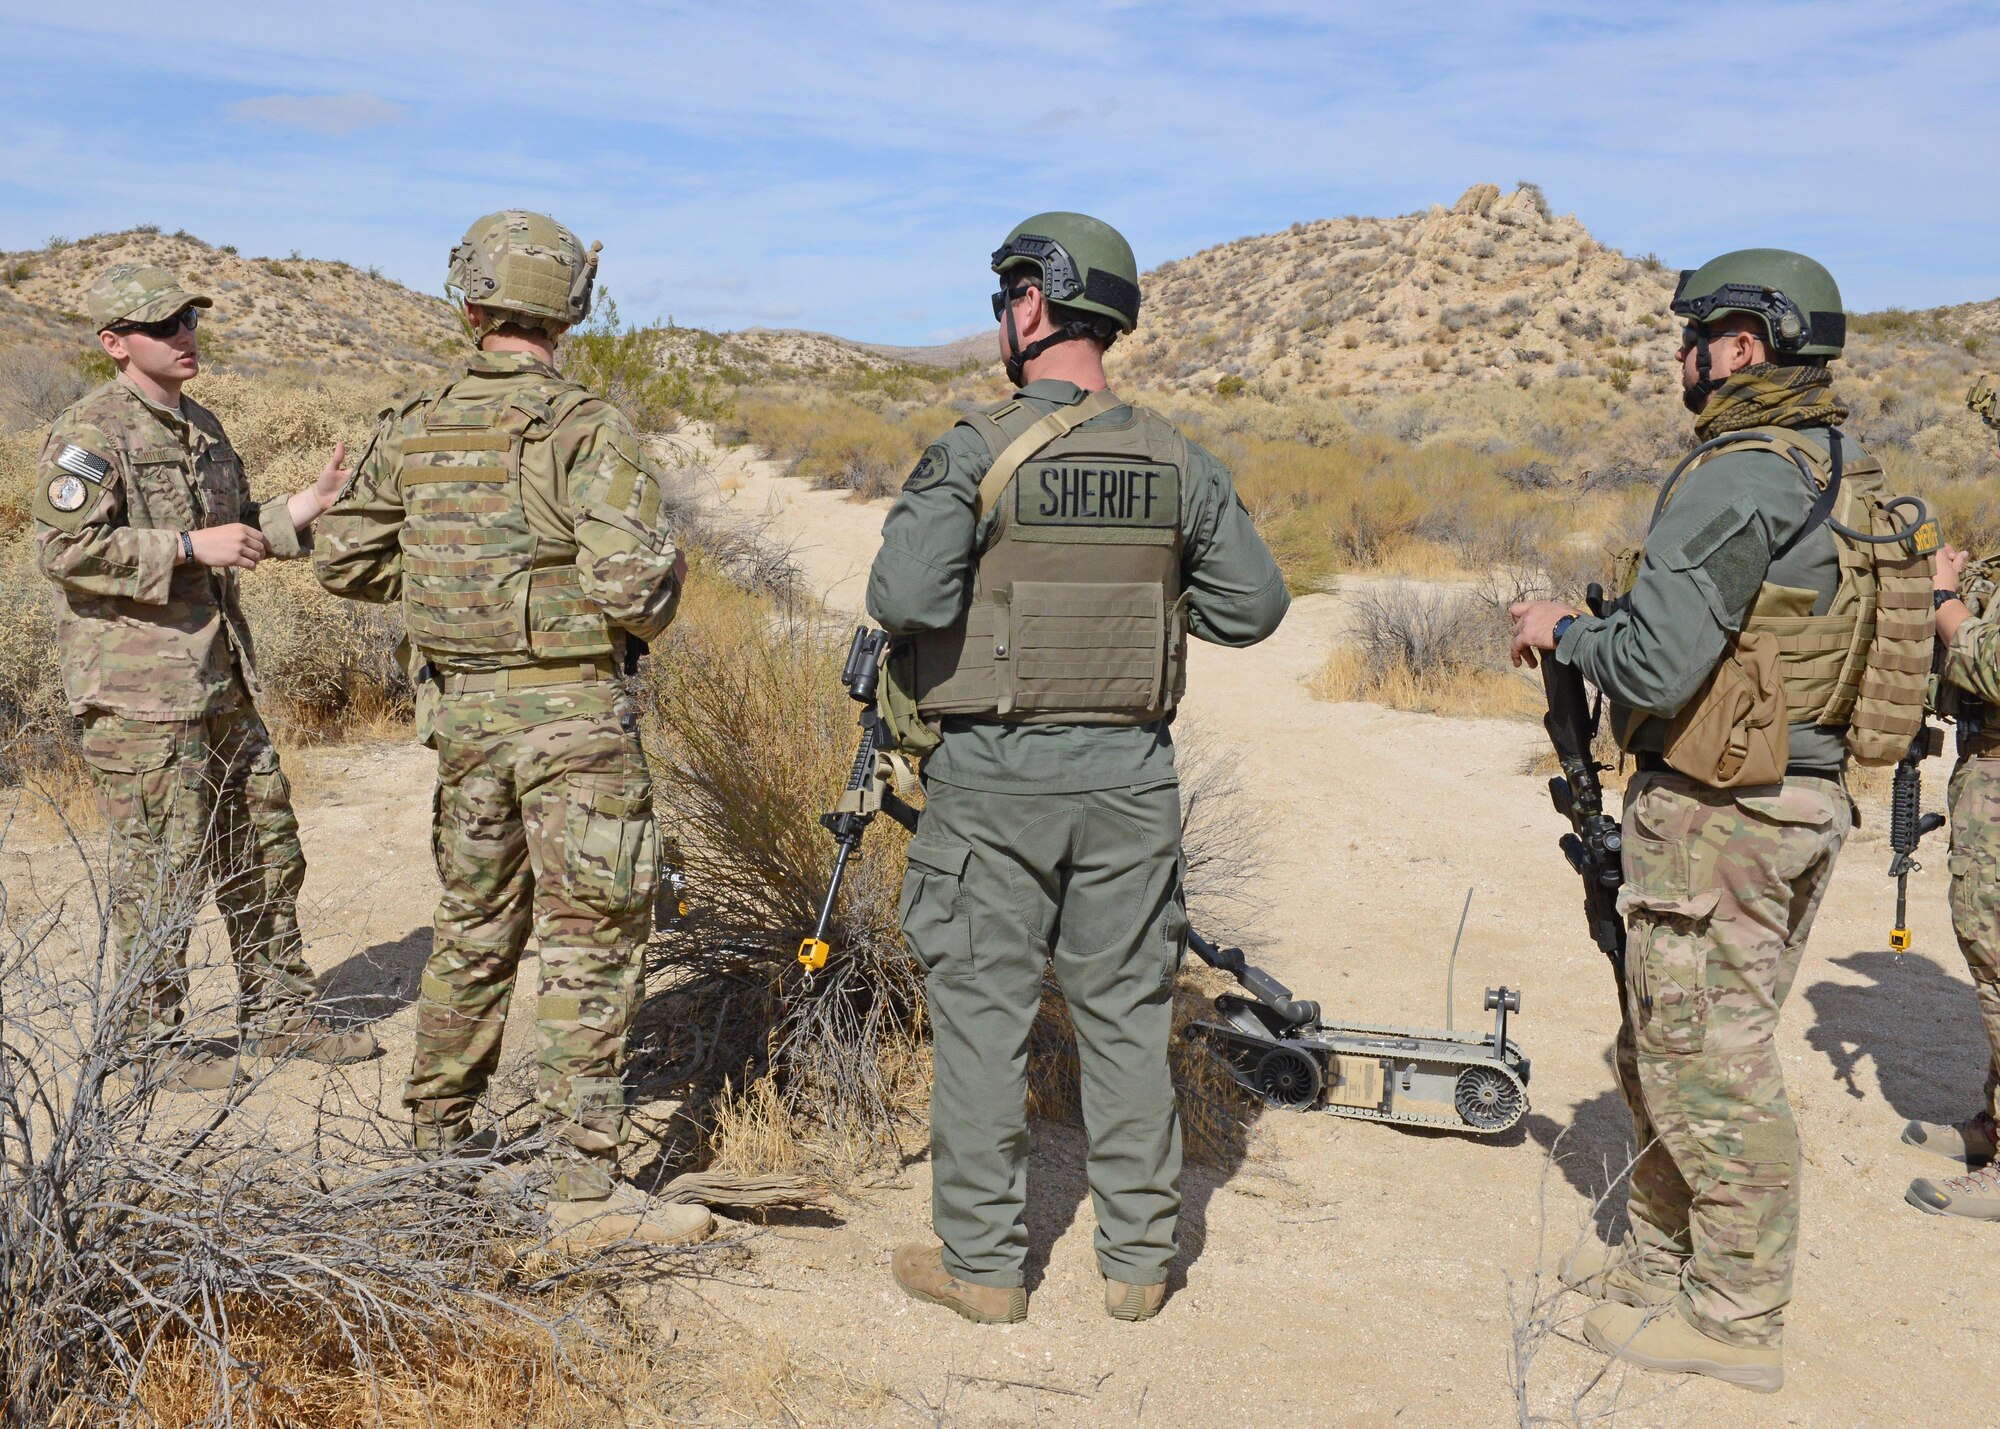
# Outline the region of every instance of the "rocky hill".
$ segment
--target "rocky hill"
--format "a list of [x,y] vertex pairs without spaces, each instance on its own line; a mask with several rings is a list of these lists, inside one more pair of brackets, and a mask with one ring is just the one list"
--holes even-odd
[[1478,184],[1449,206],[1394,218],[1347,217],[1295,224],[1283,233],[1241,239],[1160,266],[1144,277],[1145,309],[1141,330],[1114,353],[1119,373],[1147,385],[1193,390],[1249,384],[1266,391],[1330,395],[1424,390],[1452,381],[1510,380],[1524,387],[1555,376],[1593,376],[1625,388],[1635,380],[1664,386],[1671,369],[1670,319],[1665,316],[1675,277],[1654,258],[1632,259],[1597,242],[1573,215],[1555,216],[1532,184],[1505,195],[1493,184]]
[[84,292],[97,273],[118,262],[152,263],[179,274],[186,285],[215,299],[215,307],[204,315],[203,346],[210,357],[245,370],[289,365],[317,372],[360,367],[401,377],[426,373],[463,346],[458,325],[446,303],[342,262],[298,258],[247,258],[182,233],[168,235],[144,228],[92,237],[35,251],[0,253],[0,345],[22,344],[73,349],[89,346],[89,329],[82,313]]

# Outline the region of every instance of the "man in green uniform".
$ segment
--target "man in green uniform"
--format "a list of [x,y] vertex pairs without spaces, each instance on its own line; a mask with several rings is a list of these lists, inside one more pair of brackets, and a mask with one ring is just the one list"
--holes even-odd
[[1942,674],[1958,730],[1958,761],[1949,784],[1948,805],[1951,820],[1950,901],[1955,933],[1970,970],[1990,1050],[1983,1105],[1971,1118],[1947,1126],[1910,1121],[1902,1140],[1969,1167],[1964,1175],[1914,1180],[1905,1199],[1925,1212],[2000,1222],[2000,1166],[1994,1163],[2000,1144],[2000,912],[2000,721],[1993,706],[2000,701],[2000,623],[1993,619],[1995,592],[1989,567],[1981,566],[1978,594],[1982,610],[1977,618],[1960,595],[1968,554],[1948,546],[1939,553],[1935,578],[1937,637],[1947,651]]
[[387,410],[348,487],[324,521],[315,570],[326,589],[358,600],[401,601],[407,634],[420,658],[419,735],[439,753],[433,849],[443,889],[418,1005],[417,1049],[405,1095],[419,1152],[443,1158],[462,1145],[497,1060],[514,980],[532,926],[540,945],[539,1092],[556,1153],[550,1219],[566,1238],[684,1241],[706,1234],[712,1219],[702,1207],[657,1204],[614,1176],[629,1131],[622,1072],[627,1032],[641,995],[642,962],[660,864],[651,788],[625,671],[672,620],[687,568],[659,522],[662,493],[623,414],[555,370],[557,339],[588,314],[597,261],[567,228],[540,214],[506,210],[477,220],[452,252],[449,277],[480,348],[457,379]]
[[[1782,250],[1744,250],[1683,275],[1672,309],[1688,320],[1679,354],[1685,401],[1708,453],[1687,471],[1650,531],[1631,592],[1601,618],[1544,600],[1513,606],[1516,663],[1553,651],[1610,697],[1614,732],[1639,766],[1625,793],[1623,823],[1627,1017],[1617,1039],[1617,1069],[1641,1150],[1630,1180],[1628,1236],[1599,1261],[1573,1266],[1570,1279],[1608,1302],[1586,1316],[1591,1343],[1653,1369],[1707,1374],[1763,1392],[1782,1384],[1781,1335],[1796,1254],[1801,1151],[1774,1042],[1780,1010],[1854,812],[1842,782],[1854,696],[1842,663],[1865,628],[1842,570],[1850,557],[1826,518],[1852,513],[1820,499],[1842,470],[1851,496],[1868,489],[1880,470],[1837,426],[1846,417],[1825,365],[1844,345],[1844,315],[1835,282],[1817,262]],[[1692,777],[1666,757],[1723,676],[1718,671],[1752,633],[1776,645],[1783,704],[1769,716],[1787,744],[1762,783]]]
[[238,1009],[242,1053],[342,1063],[375,1055],[375,1041],[365,1032],[337,1033],[311,1015],[312,975],[303,958],[295,905],[306,870],[285,776],[254,703],[258,687],[253,643],[240,606],[238,576],[266,558],[295,559],[310,547],[309,529],[345,480],[340,446],[316,482],[278,503],[253,502],[242,465],[216,417],[181,391],[199,373],[197,319],[212,303],[157,267],[121,263],[99,276],[86,293],[86,309],[118,374],[59,415],[42,450],[33,498],[40,566],[61,593],[60,659],[63,682],[113,834],[114,862],[109,916],[130,1056],[139,1062],[173,1050],[162,1081],[178,1091],[226,1086],[232,1065],[176,1045],[184,1013],[186,952],[192,924],[211,887],[230,939],[240,990]]
[[927,802],[910,853],[901,909],[907,943],[924,968],[934,1043],[933,1224],[941,1243],[899,1248],[893,1274],[909,1294],[985,1323],[1024,1319],[1027,1039],[1050,958],[1077,1030],[1098,1254],[1109,1314],[1136,1321],[1158,1312],[1174,1247],[1181,1142],[1167,1060],[1172,981],[1186,945],[1171,721],[1184,681],[1186,635],[1241,647],[1268,637],[1289,607],[1283,580],[1218,461],[1157,415],[1110,396],[1102,354],[1138,321],[1139,293],[1132,251],[1115,229],[1078,213],[1045,213],[1021,223],[993,256],[1001,355],[1019,391],[1001,406],[961,422],[925,452],[886,519],[867,594],[868,611],[900,640],[919,710],[940,740],[923,765]]

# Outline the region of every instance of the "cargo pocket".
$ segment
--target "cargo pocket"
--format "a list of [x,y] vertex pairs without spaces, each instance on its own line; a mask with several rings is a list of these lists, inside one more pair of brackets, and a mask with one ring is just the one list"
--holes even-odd
[[969,980],[973,964],[968,911],[965,907],[963,880],[971,852],[969,844],[948,837],[926,833],[921,826],[918,834],[909,844],[899,912],[907,947],[926,973],[946,981]]
[[2000,981],[2000,965],[1994,962],[2000,954],[2000,886],[1996,886],[1994,860],[1982,850],[1956,849],[1949,854],[1949,904],[1954,930],[1976,981]]
[[650,906],[657,886],[660,839],[653,819],[650,781],[576,775],[569,781],[563,855],[572,899],[582,907],[613,916],[625,916]]
[[1640,898],[1629,903],[1630,939],[1627,956],[1628,993],[1636,1045],[1640,1051],[1655,1054],[1688,1054],[1702,1052],[1712,996],[1707,984],[1709,923],[1720,896],[1718,890],[1686,899]]
[[90,765],[101,772],[123,774],[145,774],[164,768],[173,758],[182,729],[178,723],[133,721],[110,715],[96,715],[86,720],[82,737],[83,756]]
[[1185,856],[1176,859],[1172,888],[1161,918],[1159,932],[1162,943],[1162,986],[1170,989],[1185,958],[1190,925],[1185,903]]

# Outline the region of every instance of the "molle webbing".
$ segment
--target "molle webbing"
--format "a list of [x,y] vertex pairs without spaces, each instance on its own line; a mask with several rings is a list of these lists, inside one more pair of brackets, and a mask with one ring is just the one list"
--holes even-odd
[[[1930,670],[1932,634],[1930,561],[1899,542],[1867,543],[1844,537],[1835,529],[1840,575],[1835,598],[1824,615],[1789,613],[1786,589],[1765,583],[1744,631],[1769,633],[1777,642],[1789,722],[1847,727],[1849,752],[1862,764],[1892,763],[1906,751],[1921,722]],[[1895,514],[1883,505],[1887,493],[1882,466],[1865,452],[1844,463],[1831,514],[1835,523],[1873,536],[1890,535],[1898,529]],[[1766,450],[1796,462],[1823,491],[1834,476],[1831,455],[1783,428],[1755,428],[1726,450]]]
[[990,536],[980,556],[968,610],[954,626],[909,641],[916,705],[925,718],[956,714],[1024,723],[1144,724],[1172,710],[1184,686],[1185,605],[1180,588],[1182,482],[1187,468],[1186,442],[1166,421],[1135,407],[1126,422],[1082,430],[1082,423],[1127,406],[1106,392],[1037,418],[1018,400],[970,420],[996,458],[980,487],[980,510],[994,512]]
[[550,487],[556,475],[543,442],[589,394],[581,388],[554,380],[468,398],[454,383],[424,408],[424,430],[401,443],[399,477],[409,511],[402,534],[405,621],[413,641],[428,657],[474,657],[522,666],[612,653],[612,635],[600,612],[585,599],[575,561],[577,547]]

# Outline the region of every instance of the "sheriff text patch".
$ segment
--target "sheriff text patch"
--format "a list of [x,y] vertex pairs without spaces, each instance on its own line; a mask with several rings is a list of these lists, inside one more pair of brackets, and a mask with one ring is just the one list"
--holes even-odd
[[1180,473],[1172,466],[1105,458],[1034,462],[1023,466],[1016,480],[1015,524],[1025,527],[1046,526],[1159,529],[1177,529],[1180,515]]

